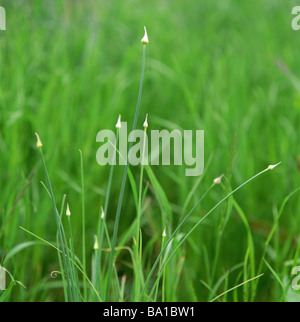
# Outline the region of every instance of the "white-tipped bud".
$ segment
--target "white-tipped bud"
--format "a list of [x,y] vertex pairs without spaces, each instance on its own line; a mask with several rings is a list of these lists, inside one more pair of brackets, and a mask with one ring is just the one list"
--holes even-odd
[[102,206],[101,207],[101,219],[103,220],[105,216],[104,210]]
[[146,28],[144,25],[144,29],[145,33],[142,39],[141,40],[142,43],[144,44],[148,44],[149,42],[149,41]]
[[41,148],[42,147],[42,143],[39,136],[37,132],[35,132],[35,134],[37,138],[37,143],[36,144],[37,148]]
[[214,179],[213,182],[215,184],[220,184],[222,179],[224,175],[223,173],[222,175]]
[[274,168],[280,164],[282,163],[280,162],[274,165],[269,165],[267,169],[269,170],[273,170]]
[[164,239],[166,236],[166,226],[163,231],[162,236]]
[[66,216],[71,216],[70,207],[69,209],[69,205],[67,202]]
[[147,129],[148,127],[148,120],[147,122],[148,117],[148,113],[147,112],[145,120],[143,125],[144,129]]
[[97,235],[94,235],[94,248],[93,246],[94,250],[98,250],[99,248],[98,240]]
[[121,128],[121,115],[119,115],[118,120],[116,124],[116,128],[119,129]]

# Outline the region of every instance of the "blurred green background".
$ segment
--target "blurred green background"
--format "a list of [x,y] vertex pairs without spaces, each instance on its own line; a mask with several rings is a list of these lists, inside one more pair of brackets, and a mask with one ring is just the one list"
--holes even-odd
[[[140,1],[54,0],[3,0],[0,4],[6,9],[7,31],[0,31],[0,243],[0,259],[7,251],[34,239],[18,227],[22,226],[48,240],[55,241],[55,227],[50,200],[40,181],[46,182],[36,146],[35,131],[40,135],[57,202],[66,194],[71,209],[76,247],[80,254],[81,242],[80,160],[78,149],[83,152],[86,187],[86,231],[88,255],[90,259],[99,210],[104,201],[109,168],[99,166],[96,161],[96,134],[102,129],[114,129],[119,114],[131,126],[135,110],[141,67],[143,26],[147,26],[150,43],[147,47],[145,80],[138,127],[142,128],[146,113],[149,113],[149,129],[203,129],[205,133],[205,173],[189,202],[185,204],[191,190],[200,178],[184,176],[184,167],[152,166],[171,206],[173,218],[169,228],[173,231],[179,220],[197,201],[210,185],[213,179],[223,173],[229,178],[231,186],[235,187],[270,164],[282,161],[282,165],[243,188],[235,197],[248,220],[254,240],[257,263],[260,259],[264,243],[280,207],[286,196],[300,186],[299,117],[300,113],[299,40],[300,33],[291,28],[291,11],[298,1],[257,0],[251,1],[226,0],[222,1],[200,0],[175,1],[167,0]],[[4,264],[28,289],[15,286],[11,299],[16,301],[61,300],[63,294],[58,280],[51,280],[50,272],[58,268],[56,252],[42,245],[36,244],[25,248],[6,259]],[[219,215],[225,210],[222,206],[194,233],[185,245],[185,260],[175,300],[207,300],[209,292],[204,284],[210,282],[207,264],[215,260],[215,244]],[[285,207],[273,240],[268,249],[268,260],[280,278],[290,284],[290,268],[285,262],[293,259],[298,244],[300,221],[299,193],[291,197]],[[244,260],[247,244],[247,236],[243,222],[233,209],[222,240],[214,282],[228,270]],[[160,210],[154,195],[148,190],[148,206],[143,225],[145,245],[150,239],[159,240],[162,232]],[[255,300],[263,301],[279,300],[281,296],[281,286],[268,269],[264,267],[264,277],[260,280]],[[128,183],[120,224],[120,236],[125,233],[135,216],[135,208],[131,191]],[[107,220],[110,230],[113,226],[123,168],[116,168]],[[194,215],[198,218],[223,197],[225,192],[217,186]],[[121,276],[127,270],[121,259],[119,268]],[[138,180],[139,168],[132,168],[134,174]],[[231,287],[238,279],[238,272],[233,277]],[[155,260],[155,252],[149,257]]]

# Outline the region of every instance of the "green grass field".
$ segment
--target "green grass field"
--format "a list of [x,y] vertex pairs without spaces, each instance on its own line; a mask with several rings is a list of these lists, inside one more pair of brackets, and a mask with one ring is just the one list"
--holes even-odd
[[[300,234],[300,95],[299,32],[291,28],[291,11],[298,1],[256,0],[252,1],[216,0],[159,1],[53,0],[3,0],[0,4],[6,11],[6,30],[0,32],[0,262],[6,270],[6,291],[0,291],[0,301],[284,301],[298,301],[300,296],[291,286],[293,278],[292,269],[299,264]],[[142,66],[144,25],[151,41],[146,46],[145,74],[137,128],[141,130],[147,113],[149,130],[174,129],[205,130],[205,164],[203,176],[185,177],[184,166],[130,166],[117,229],[115,224],[124,166],[100,166],[96,163],[97,132],[106,128],[114,131],[119,113],[131,128],[135,114]],[[232,191],[269,166],[281,162],[274,170],[264,172],[231,195]],[[37,148],[35,132],[39,134],[43,145],[42,150]],[[224,173],[221,184],[211,187],[213,180]],[[51,180],[53,197],[48,184],[46,172]],[[65,215],[68,202],[72,216]],[[104,221],[101,217],[101,207],[106,209]],[[95,234],[101,246],[95,248]],[[42,154],[47,168],[45,173]]]

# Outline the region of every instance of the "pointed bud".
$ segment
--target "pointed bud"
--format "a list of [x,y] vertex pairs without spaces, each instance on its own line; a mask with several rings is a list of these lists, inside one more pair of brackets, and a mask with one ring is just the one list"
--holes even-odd
[[116,128],[119,129],[121,128],[121,115],[119,115],[118,120],[116,124]]
[[101,219],[103,220],[105,216],[105,215],[102,205],[101,207]]
[[36,131],[35,134],[37,138],[37,143],[36,144],[37,148],[41,148],[42,147],[42,143],[38,134],[37,133]]
[[70,207],[69,209],[69,205],[67,202],[66,216],[71,216]]
[[274,165],[269,165],[267,169],[269,170],[273,170],[274,168],[280,164],[282,163],[280,162]]
[[166,236],[166,226],[163,231],[162,236],[164,239]]
[[145,120],[143,125],[144,129],[147,129],[148,128],[148,124],[147,120],[148,116],[148,114],[147,112]]
[[215,184],[220,184],[223,176],[225,175],[223,173],[222,175],[214,179],[213,182]]
[[93,246],[94,250],[98,250],[99,248],[98,240],[97,235],[94,235],[94,248]]
[[144,44],[148,44],[149,42],[148,36],[147,33],[146,27],[144,26],[145,33],[142,39],[141,40],[142,43]]

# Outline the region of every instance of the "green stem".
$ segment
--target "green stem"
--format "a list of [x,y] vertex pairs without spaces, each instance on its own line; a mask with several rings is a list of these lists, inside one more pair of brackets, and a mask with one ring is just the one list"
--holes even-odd
[[[83,164],[83,159],[82,152],[83,151],[79,150],[80,156],[81,176],[81,186],[82,206],[82,261],[83,271],[86,272],[86,247],[85,228],[85,190],[84,183]],[[83,279],[83,297],[86,302],[87,299],[87,286],[86,281],[87,280]]]
[[[121,211],[123,200],[126,182],[129,165],[130,151],[133,144],[131,140],[129,147],[129,154],[124,171],[120,192],[116,214],[113,234],[111,251],[109,261],[107,276],[106,291],[106,296],[105,298],[108,302],[109,296],[111,283],[112,271],[115,253],[115,248],[117,239],[118,229]],[[143,52],[142,69],[139,90],[138,99],[135,114],[132,130],[133,132],[136,128],[137,120],[139,112],[142,93],[144,74],[145,67],[146,45],[143,45]]]
[[70,245],[72,265],[73,274],[76,282],[76,289],[79,294],[79,298],[77,295],[76,298],[76,299],[80,299],[81,295],[80,293],[80,289],[78,275],[77,271],[75,268],[74,261],[75,263],[75,256],[74,245],[72,231],[71,219],[70,216],[67,216],[68,218],[69,231],[70,239]]
[[42,150],[42,148],[39,148],[40,153],[48,185],[49,190],[51,197],[54,214],[55,219],[57,228],[58,236],[61,249],[63,256],[63,264],[66,274],[66,280],[67,280],[69,300],[73,301],[74,299],[75,301],[75,295],[76,289],[75,291],[74,285],[75,285],[71,268],[69,253],[64,232],[61,221],[60,216],[56,207],[56,203],[47,169]]
[[141,232],[140,229],[141,210],[142,204],[142,189],[143,183],[144,161],[145,148],[146,140],[146,126],[144,129],[144,136],[143,145],[142,158],[140,175],[139,190],[138,207],[137,214],[136,233],[136,237],[135,258],[136,268],[135,289],[135,301],[138,301],[138,299],[140,288],[140,283],[141,261],[141,254],[139,254],[139,249],[140,239],[139,237]]
[[[110,168],[109,178],[108,180],[107,189],[105,197],[104,210],[103,208],[104,214],[104,218],[99,217],[99,222],[100,224],[98,228],[99,248],[98,257],[97,255],[96,262],[96,285],[98,285],[100,295],[102,298],[102,293],[101,272],[101,263],[102,251],[104,236],[105,225],[110,195],[112,183],[113,174],[115,165],[116,157],[117,152],[116,153],[115,151],[114,158],[114,159]],[[119,130],[117,129],[116,141],[115,150],[117,151],[117,148],[119,137]]]

